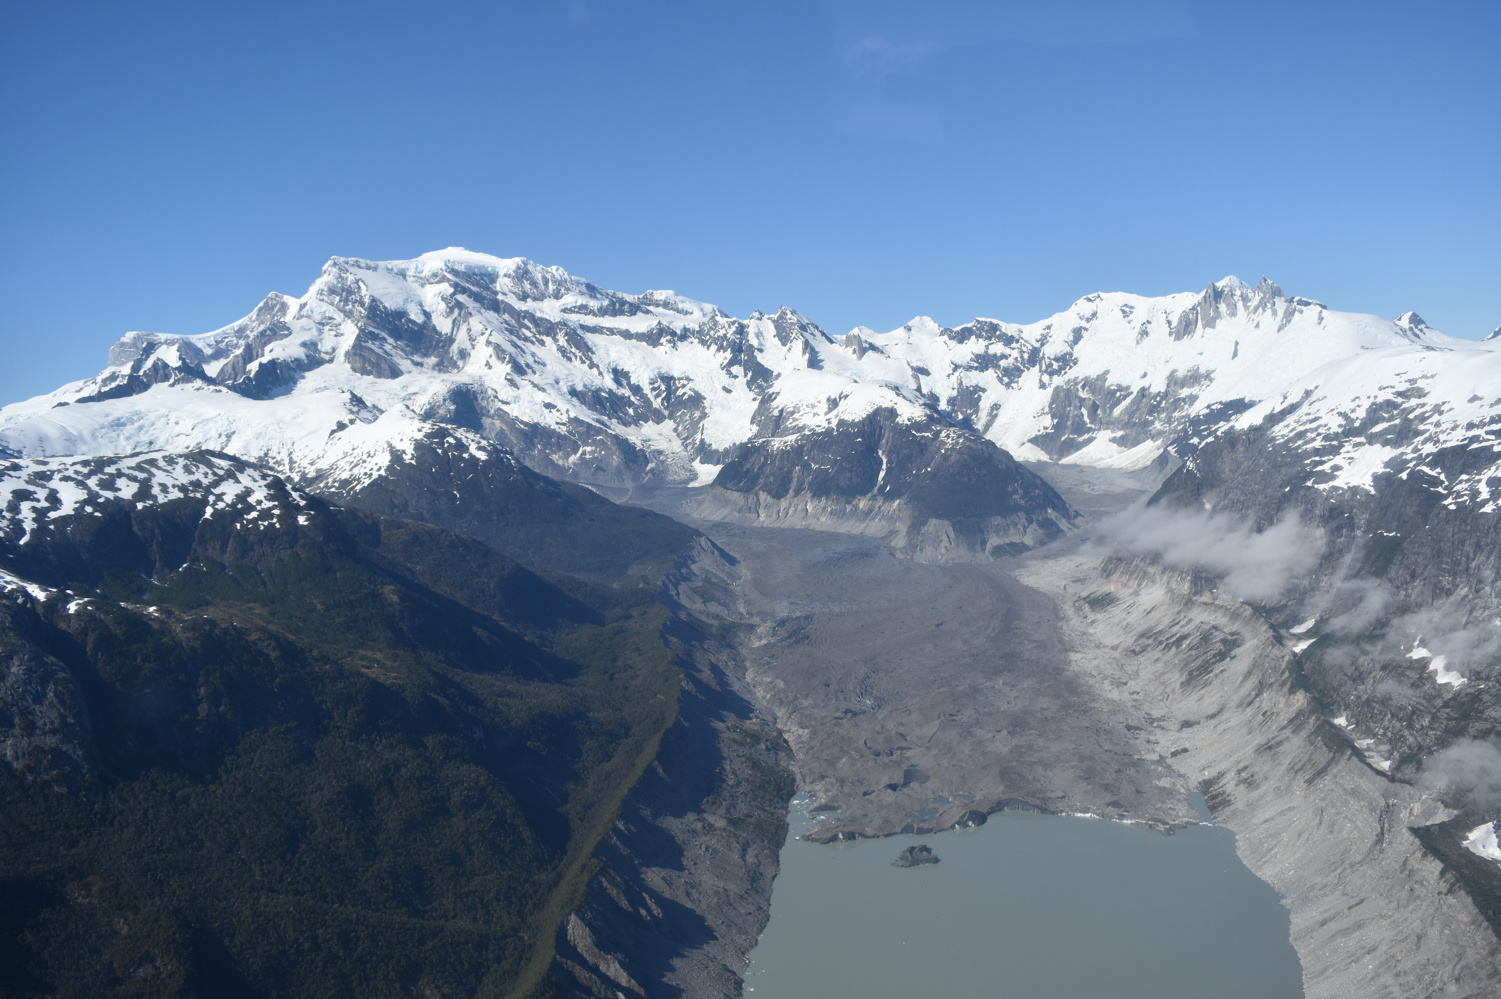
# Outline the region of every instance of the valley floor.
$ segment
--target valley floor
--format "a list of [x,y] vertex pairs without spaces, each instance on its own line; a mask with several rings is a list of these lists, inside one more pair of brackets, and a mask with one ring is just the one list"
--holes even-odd
[[814,795],[825,820],[804,836],[815,840],[928,832],[976,821],[1004,807],[1115,815],[1167,829],[1199,821],[1188,799],[1189,786],[1164,764],[1134,752],[1132,734],[1085,678],[1072,671],[1056,604],[993,564],[928,564],[897,558],[878,540],[812,531],[716,526],[712,536],[745,567],[742,614],[755,625],[743,643],[749,681],[762,702],[774,712],[793,750],[802,789]]
[[[732,673],[785,735],[799,788],[811,794],[818,823],[804,838],[821,840],[937,830],[975,822],[1002,808],[1091,813],[1171,831],[1199,821],[1187,792],[1202,789],[1218,824],[1235,831],[1241,860],[1283,894],[1309,997],[1489,996],[1501,994],[1501,947],[1467,895],[1410,830],[1449,818],[1437,799],[1365,767],[1295,681],[1295,663],[1273,628],[1248,606],[1154,565],[1111,558],[1083,535],[1007,562],[932,565],[898,558],[880,540],[826,532],[694,522],[738,562],[724,610],[741,624]],[[1145,485],[1129,476],[1072,469],[1057,483],[1073,505],[1097,519],[1141,496]],[[674,514],[677,497],[663,493],[651,505]],[[766,903],[762,884],[749,902]]]

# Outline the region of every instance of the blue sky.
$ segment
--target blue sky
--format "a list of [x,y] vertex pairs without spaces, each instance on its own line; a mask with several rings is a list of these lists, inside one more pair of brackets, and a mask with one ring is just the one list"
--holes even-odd
[[0,403],[97,372],[112,340],[128,329],[200,333],[242,317],[270,290],[301,294],[330,255],[393,259],[451,245],[549,262],[622,292],[669,287],[741,314],[790,304],[837,334],[859,323],[887,330],[920,313],[953,325],[978,315],[1030,322],[1098,289],[1157,294],[1194,289],[1231,272],[1339,307],[1391,316],[1411,308],[1451,335],[1481,337],[1501,319],[1501,3],[1081,3],[625,2],[560,0],[511,4],[8,4],[0,33],[0,303]]

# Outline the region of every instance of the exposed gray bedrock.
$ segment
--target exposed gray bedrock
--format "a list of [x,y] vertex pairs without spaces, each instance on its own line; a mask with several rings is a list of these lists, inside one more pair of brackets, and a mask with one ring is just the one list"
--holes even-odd
[[1426,851],[1413,831],[1453,816],[1435,794],[1391,779],[1369,767],[1323,716],[1313,698],[1297,681],[1294,656],[1264,619],[1247,605],[1181,572],[1168,572],[1146,561],[1113,559],[1084,548],[1019,565],[1017,576],[1055,599],[1076,671],[1089,674],[1118,717],[1138,719],[1143,751],[1164,753],[1180,773],[1204,790],[1216,823],[1235,831],[1237,853],[1250,870],[1277,889],[1291,913],[1291,936],[1302,963],[1306,995],[1314,997],[1494,996],[1501,993],[1501,951],[1490,928],[1452,871]]

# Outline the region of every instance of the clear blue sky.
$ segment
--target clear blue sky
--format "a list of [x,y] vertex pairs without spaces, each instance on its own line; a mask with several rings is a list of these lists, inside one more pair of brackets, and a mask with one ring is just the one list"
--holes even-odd
[[561,0],[527,3],[7,4],[0,16],[0,255],[0,403],[98,371],[110,342],[127,329],[199,333],[242,317],[271,289],[300,295],[330,255],[393,259],[451,245],[552,263],[622,292],[669,287],[740,314],[789,304],[837,334],[859,323],[887,330],[922,312],[952,325],[978,314],[1031,322],[1096,289],[1158,294],[1197,288],[1227,273],[1274,281],[1337,308],[1393,315],[1411,308],[1451,335],[1481,337],[1501,320],[1501,3],[1110,3],[626,2]]

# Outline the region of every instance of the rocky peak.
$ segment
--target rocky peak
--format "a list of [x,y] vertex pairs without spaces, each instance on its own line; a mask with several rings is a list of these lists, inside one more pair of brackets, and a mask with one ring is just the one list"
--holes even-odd
[[1443,340],[1442,334],[1435,330],[1415,311],[1409,311],[1400,315],[1393,321],[1399,333],[1418,342],[1431,343],[1436,340]]
[[1199,332],[1216,328],[1222,320],[1235,318],[1242,315],[1253,316],[1279,309],[1286,300],[1281,288],[1264,276],[1254,288],[1232,275],[1209,284],[1194,303],[1180,314],[1172,326],[1173,340],[1183,340]]
[[1250,294],[1250,312],[1257,313],[1271,309],[1284,300],[1285,296],[1280,286],[1263,276]]
[[1186,339],[1203,330],[1213,329],[1222,318],[1238,316],[1241,295],[1250,289],[1235,276],[1228,276],[1219,282],[1210,282],[1193,305],[1183,311],[1173,324],[1172,335],[1174,340]]
[[524,258],[516,258],[498,273],[498,284],[514,298],[526,302],[562,299],[571,294],[579,294],[589,297],[602,297],[598,289],[574,277],[562,268],[555,266],[542,266]]
[[783,306],[770,319],[776,340],[784,347],[793,348],[800,354],[806,367],[815,369],[821,367],[816,345],[835,343],[821,328],[793,309]]
[[125,334],[111,347],[108,356],[108,366],[113,367],[128,367],[143,358],[147,358],[165,343],[179,339],[166,334],[138,331],[133,331]]

